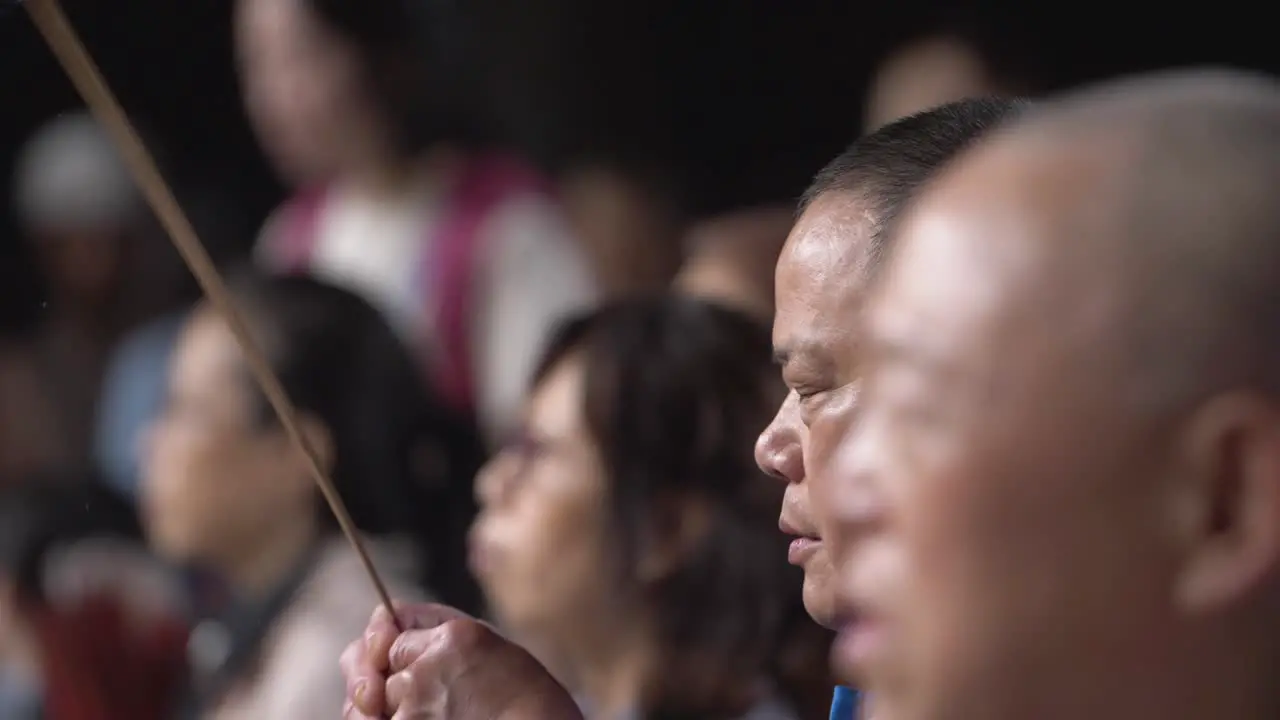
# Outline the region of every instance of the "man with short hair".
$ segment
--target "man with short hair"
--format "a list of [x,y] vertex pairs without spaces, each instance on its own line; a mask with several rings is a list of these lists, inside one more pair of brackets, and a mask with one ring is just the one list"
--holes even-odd
[[1248,75],[1199,72],[1149,77],[1106,85],[1053,103],[974,147],[925,189],[902,219],[892,258],[870,298],[864,321],[862,387],[856,423],[848,411],[832,423],[846,424],[821,501],[831,504],[830,545],[840,581],[838,608],[845,623],[833,657],[873,698],[875,720],[1273,720],[1280,707],[1280,336],[1280,82]]
[[[820,172],[802,200],[799,219],[785,246],[776,271],[777,313],[774,326],[775,347],[791,392],[756,447],[760,467],[789,483],[780,525],[798,538],[791,548],[791,560],[805,569],[805,607],[818,623],[833,629],[839,625],[819,509],[810,502],[811,462],[809,438],[831,433],[825,420],[852,406],[856,398],[857,334],[847,317],[858,312],[865,287],[883,258],[888,229],[911,194],[944,163],[984,133],[1016,114],[1024,106],[1015,100],[976,99],[954,103],[898,121],[858,141]],[[439,672],[449,672],[452,663],[481,648],[500,648],[474,628],[462,632],[468,645],[437,656],[423,643],[431,633],[408,633],[395,640],[395,632],[377,632],[370,649],[355,644],[343,659],[353,686],[365,681],[364,715],[349,707],[347,718],[376,717],[379,709],[404,708],[402,698],[427,700],[434,689],[428,681]],[[537,681],[538,670],[528,657],[513,662],[530,675],[531,688],[525,699],[556,695],[549,683]],[[840,689],[833,704],[832,720],[849,720],[854,712],[851,692]],[[401,671],[401,662],[414,665],[412,672],[404,671],[384,689],[376,687],[389,667],[385,658],[393,640],[396,644],[390,667]],[[386,631],[390,630],[385,614],[373,625]],[[505,697],[481,691],[473,697]],[[462,641],[450,633],[445,643]],[[507,675],[505,683],[525,682]],[[486,682],[478,673],[469,678]]]
[[[855,406],[858,386],[858,327],[848,319],[859,312],[866,287],[881,264],[889,237],[888,229],[912,193],[940,167],[976,139],[1020,111],[1024,104],[1012,100],[974,99],[949,104],[897,121],[855,142],[819,173],[802,198],[798,219],[784,247],[776,269],[776,308],[773,330],[775,352],[789,392],[774,421],[760,436],[755,453],[762,469],[788,483],[779,526],[795,538],[790,549],[790,560],[805,569],[804,600],[807,611],[820,625],[837,630],[840,621],[834,603],[830,561],[824,543],[824,507],[811,501],[811,487],[822,479],[808,470],[824,460],[814,457],[810,437],[831,433],[829,419]],[[849,720],[854,702],[848,689],[837,689],[831,719]]]

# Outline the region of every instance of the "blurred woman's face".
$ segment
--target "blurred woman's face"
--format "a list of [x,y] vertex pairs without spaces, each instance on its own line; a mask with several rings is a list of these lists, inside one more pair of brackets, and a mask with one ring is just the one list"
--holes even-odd
[[613,601],[605,595],[616,586],[616,567],[611,562],[610,514],[607,505],[608,482],[597,450],[586,429],[583,416],[584,368],[580,359],[571,355],[557,365],[536,388],[528,402],[523,434],[490,462],[476,481],[482,511],[472,529],[471,565],[500,621],[510,630],[526,639],[557,637],[592,617],[593,610]]
[[151,432],[144,461],[143,516],[152,544],[160,553],[176,560],[205,563],[221,568],[232,567],[263,547],[265,541],[277,528],[312,511],[314,500],[305,481],[298,481],[297,464],[284,433],[258,421],[240,350],[226,324],[207,308],[194,313],[181,336],[171,362],[166,409]]
[[304,0],[240,0],[237,22],[237,46],[238,62],[247,111],[266,153],[289,182],[300,183],[325,179],[343,170],[340,151],[357,141],[352,136],[363,128],[361,111],[368,108],[360,89],[360,70],[352,48],[326,28],[309,11]]

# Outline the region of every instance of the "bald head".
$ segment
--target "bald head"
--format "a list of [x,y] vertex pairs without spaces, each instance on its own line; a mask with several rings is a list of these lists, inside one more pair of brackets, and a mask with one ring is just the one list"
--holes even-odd
[[[968,159],[938,185],[939,195],[966,195],[972,208],[1037,226],[1025,236],[1042,238],[1059,282],[1084,285],[1092,297],[1085,307],[1106,310],[1116,333],[1114,348],[1128,352],[1129,369],[1165,401],[1184,401],[1224,383],[1252,383],[1273,391],[1280,390],[1280,180],[1280,82],[1242,73],[1201,71],[1128,80],[1085,91],[1046,105]],[[992,200],[982,198],[992,181],[1003,188]],[[1070,266],[1081,275],[1060,272]]]
[[1182,73],[1115,83],[1053,101],[974,146],[924,189],[896,226],[895,250],[866,309],[859,414],[833,455],[831,553],[840,577],[839,614],[860,619],[836,652],[845,674],[867,689],[882,720],[1154,719],[1235,720],[1276,717],[1280,702],[1272,677],[1280,656],[1280,228],[1280,84],[1234,73]]

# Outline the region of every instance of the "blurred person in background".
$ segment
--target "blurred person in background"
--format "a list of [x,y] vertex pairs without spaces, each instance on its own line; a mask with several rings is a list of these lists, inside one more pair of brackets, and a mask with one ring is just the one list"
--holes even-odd
[[102,392],[98,405],[94,442],[94,456],[106,482],[131,499],[136,498],[141,469],[143,439],[148,429],[163,409],[167,384],[166,378],[174,349],[186,322],[187,312],[178,311],[149,322],[125,335],[112,353],[104,374]]
[[381,310],[422,359],[422,365],[453,407],[477,418],[492,438],[500,436],[513,423],[535,357],[550,327],[564,315],[592,303],[597,296],[591,272],[556,202],[535,173],[510,158],[483,152],[461,88],[466,74],[459,47],[465,27],[449,3],[414,0],[239,0],[237,10],[238,57],[248,112],[264,148],[284,180],[299,192],[268,221],[257,253],[269,267],[305,270],[359,292]]
[[766,322],[772,320],[774,305],[774,267],[794,220],[794,208],[783,205],[761,207],[731,212],[696,224],[689,231],[686,242],[686,258],[675,282],[676,288],[682,292],[719,301],[760,318]]
[[939,23],[935,28],[919,34],[892,50],[876,69],[864,108],[864,131],[869,133],[892,121],[947,103],[968,98],[995,96],[1002,97],[1027,96],[1038,89],[1036,63],[1033,55],[1017,45],[1019,33],[1004,33],[972,22]]
[[584,162],[565,171],[559,181],[558,190],[575,233],[584,247],[604,298],[621,298],[651,293],[667,287],[681,266],[680,238],[683,220],[669,192],[659,189],[663,183],[655,174],[632,169],[621,163]]
[[[331,715],[342,699],[342,684],[335,660],[352,633],[359,633],[377,599],[358,558],[341,535],[308,470],[308,463],[290,440],[249,375],[240,348],[221,316],[203,305],[187,321],[171,364],[166,408],[149,439],[143,486],[144,519],[152,545],[172,561],[210,569],[227,583],[233,598],[223,617],[196,628],[189,651],[194,674],[183,717],[202,718],[310,720]],[[287,393],[300,411],[303,430],[329,472],[360,530],[379,539],[369,546],[377,566],[398,596],[419,597],[425,585],[444,600],[474,609],[474,587],[468,587],[465,572],[465,527],[450,515],[459,476],[468,480],[481,461],[478,441],[467,429],[454,426],[425,390],[417,364],[379,313],[356,295],[308,278],[244,275],[232,281],[233,294]]]
[[[191,309],[201,294],[193,276],[183,267],[164,304],[166,312],[135,327],[121,337],[112,352],[102,380],[102,392],[97,405],[94,435],[94,459],[105,481],[127,497],[136,498],[141,474],[143,440],[147,431],[163,408],[172,353]],[[216,187],[199,184],[190,184],[176,188],[190,219],[217,264],[231,251],[229,240],[251,236],[252,228],[235,209],[239,204],[223,182]],[[162,252],[176,262],[179,258],[168,246]]]
[[46,289],[42,319],[31,341],[0,350],[0,473],[10,477],[39,470],[65,469],[65,477],[78,477],[91,466],[93,420],[102,374],[110,349],[125,324],[120,301],[121,279],[131,242],[144,219],[134,187],[106,134],[86,113],[59,116],[38,131],[21,152],[15,176],[15,204],[22,231],[33,244]]
[[588,718],[720,717],[783,718],[793,716],[769,672],[769,662],[778,645],[788,600],[799,587],[799,578],[784,563],[784,540],[773,521],[781,493],[753,466],[749,442],[777,402],[779,387],[771,377],[767,330],[751,318],[698,300],[664,298],[620,302],[571,321],[556,335],[540,361],[519,436],[490,463],[477,481],[482,510],[473,530],[471,560],[498,621],[574,688]]
[[181,590],[170,575],[147,553],[138,519],[128,503],[96,482],[33,478],[0,490],[0,717],[9,720],[161,720],[172,717],[172,700],[184,679],[186,636]]

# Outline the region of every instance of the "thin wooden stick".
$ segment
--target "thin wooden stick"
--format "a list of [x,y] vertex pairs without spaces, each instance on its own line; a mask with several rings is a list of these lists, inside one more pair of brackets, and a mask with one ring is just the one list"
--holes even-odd
[[392,616],[396,617],[390,596],[362,541],[351,517],[333,483],[323,468],[314,449],[300,430],[296,411],[235,306],[227,287],[138,134],[63,11],[57,0],[28,0],[25,5],[29,15],[86,104],[111,136],[145,196],[190,270],[217,311],[224,317],[241,348],[250,369],[289,436],[305,457],[312,475],[348,540],[358,555],[380,599]]

